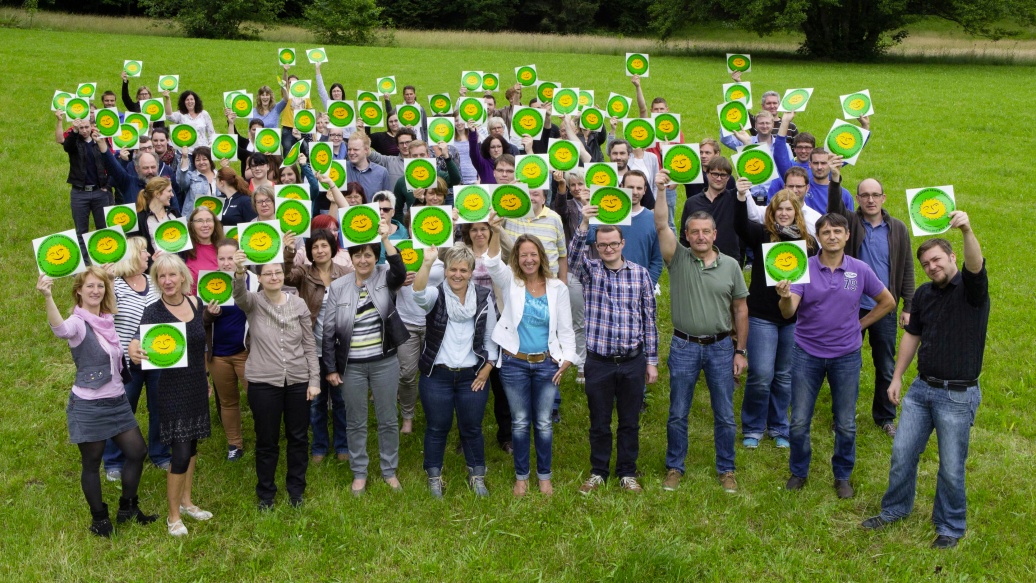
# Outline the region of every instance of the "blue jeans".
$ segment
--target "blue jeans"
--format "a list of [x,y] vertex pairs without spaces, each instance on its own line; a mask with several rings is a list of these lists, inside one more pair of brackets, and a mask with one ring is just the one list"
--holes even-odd
[[558,388],[552,380],[558,369],[558,365],[548,358],[543,362],[534,364],[504,354],[500,375],[511,411],[512,423],[512,438],[514,466],[517,480],[528,480],[530,475],[530,448],[532,424],[535,430],[535,443],[538,480],[551,480],[552,446],[552,433],[551,410]]
[[475,367],[454,371],[435,366],[428,376],[421,375],[419,381],[419,394],[426,421],[424,440],[424,469],[442,470],[448,435],[453,425],[454,410],[456,412],[458,428],[467,466],[472,468],[485,466],[484,439],[482,431],[482,423],[490,390],[488,379],[481,390],[473,391],[471,386],[478,371]]
[[[887,392],[893,376],[895,366],[898,325],[896,310],[895,309],[863,331],[864,336],[869,338],[875,372],[875,383],[872,407],[872,417],[875,423],[879,426],[894,422],[896,415],[896,408],[889,399]],[[861,320],[870,310],[860,309],[860,316]]]
[[715,465],[718,474],[735,471],[735,457],[734,444],[737,431],[733,408],[733,396],[735,385],[733,373],[734,345],[730,337],[709,345],[702,345],[673,337],[668,362],[670,373],[670,406],[667,429],[666,467],[684,473],[688,444],[688,417],[693,398],[694,389],[700,374],[703,370],[709,391],[714,420],[714,441],[716,453]]
[[748,371],[741,413],[742,433],[745,438],[761,439],[765,435],[787,438],[789,434],[788,411],[791,399],[792,357],[795,323],[780,325],[760,318],[750,317],[747,343],[748,357]]
[[[157,466],[171,461],[170,447],[159,440],[159,420],[157,397],[157,390],[160,371],[156,370],[143,371],[139,365],[130,365],[131,381],[124,386],[129,404],[135,414],[141,393],[146,383],[146,399],[148,411],[148,454],[152,463]],[[105,471],[121,470],[124,465],[125,459],[121,451],[110,438],[106,442],[103,456]]]
[[964,535],[966,528],[965,466],[968,453],[970,433],[981,399],[981,393],[978,384],[963,391],[955,391],[931,386],[917,377],[902,400],[902,411],[898,430],[894,439],[888,489],[882,500],[881,518],[891,521],[903,518],[912,512],[915,497],[918,461],[928,442],[933,429],[936,433],[939,453],[939,467],[932,518],[937,534],[960,538]]
[[818,396],[826,374],[832,396],[832,409],[835,425],[835,436],[832,466],[835,480],[849,480],[855,461],[855,413],[859,390],[859,380],[862,363],[860,349],[836,358],[821,358],[810,355],[796,344],[793,350],[793,361],[789,467],[792,475],[803,478],[808,477],[811,457],[810,428]]
[[330,405],[332,421],[334,453],[339,454],[349,454],[348,445],[345,403],[340,389],[332,387],[326,380],[326,374],[321,366],[321,393],[310,403],[310,423],[313,435],[311,450],[312,455],[327,455],[329,448],[330,436],[328,430],[328,402],[330,398]]
[[669,225],[670,229],[676,232],[675,223],[675,211],[677,199],[675,187],[672,189],[666,188],[666,201],[669,212]]

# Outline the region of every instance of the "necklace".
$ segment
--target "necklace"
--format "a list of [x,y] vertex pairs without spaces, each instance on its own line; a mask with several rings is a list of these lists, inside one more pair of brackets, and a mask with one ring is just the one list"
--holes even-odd
[[176,307],[182,305],[186,300],[186,295],[182,295],[182,298],[180,302],[176,304],[173,304],[165,300],[165,296],[162,297],[162,301],[167,305],[172,307]]

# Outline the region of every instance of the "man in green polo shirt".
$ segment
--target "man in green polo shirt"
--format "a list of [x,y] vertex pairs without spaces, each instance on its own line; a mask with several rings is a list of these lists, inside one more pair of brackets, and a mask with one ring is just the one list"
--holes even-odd
[[[705,375],[714,416],[714,441],[716,452],[716,469],[722,486],[727,493],[736,492],[734,443],[736,434],[733,400],[735,380],[747,366],[748,311],[746,301],[748,291],[737,259],[721,254],[715,244],[717,229],[713,217],[704,211],[693,212],[682,227],[691,247],[682,246],[669,225],[669,210],[666,204],[656,204],[654,210],[655,224],[663,259],[669,268],[671,307],[674,329],[668,362],[670,373],[670,408],[667,428],[666,477],[662,485],[665,490],[676,490],[685,470],[684,462],[688,447],[688,417],[695,385],[702,371]],[[668,171],[661,170],[656,180],[668,183]],[[737,342],[736,350],[731,337],[731,329],[736,330]]]

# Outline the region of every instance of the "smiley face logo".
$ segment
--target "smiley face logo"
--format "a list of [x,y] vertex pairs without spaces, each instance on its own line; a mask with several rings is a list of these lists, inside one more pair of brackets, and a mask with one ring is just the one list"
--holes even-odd
[[99,126],[107,130],[109,130],[116,126],[116,122],[112,115],[105,115],[103,116],[99,116],[97,122]]
[[77,101],[72,103],[68,110],[72,116],[80,116],[84,115],[87,110],[85,106],[81,102]]
[[549,87],[549,86],[543,89],[543,93],[544,97],[548,100],[552,100],[554,95],[555,89],[554,87]]
[[393,88],[393,84],[391,80],[387,79],[384,79],[381,84],[381,88],[384,92],[388,92],[392,90]]
[[558,103],[561,107],[566,108],[572,107],[573,103],[573,99],[571,95],[567,93],[558,98]]
[[273,242],[268,233],[261,231],[252,235],[249,243],[251,247],[258,251],[265,251],[269,249]]
[[417,180],[422,182],[428,179],[429,173],[427,169],[423,166],[418,166],[414,168],[411,174],[413,178]]
[[850,150],[854,148],[856,144],[856,140],[854,135],[849,132],[843,132],[838,134],[835,140],[838,145],[846,150]]
[[630,63],[631,68],[634,70],[639,70],[643,69],[644,65],[644,61],[638,57],[635,57]]
[[675,128],[673,122],[667,119],[660,121],[658,128],[662,133],[668,134],[673,132]]
[[541,175],[541,170],[538,164],[534,163],[526,163],[522,169],[522,175],[526,178],[533,181],[538,179]]
[[45,255],[47,261],[54,265],[61,265],[68,261],[71,257],[71,253],[67,246],[63,244],[55,244],[49,248]]
[[731,108],[727,110],[725,116],[726,120],[732,124],[741,124],[743,117],[742,112],[736,108]]
[[92,85],[84,85],[79,89],[79,94],[83,97],[89,97],[93,95],[94,89]]
[[444,111],[448,107],[448,103],[443,97],[438,97],[433,101],[433,105],[437,111]]
[[430,235],[437,235],[443,231],[444,225],[440,218],[435,216],[425,216],[421,222],[421,229]]
[[919,210],[920,214],[925,218],[931,220],[939,219],[946,215],[946,207],[941,201],[935,198],[931,198],[922,203]]
[[116,212],[112,217],[112,221],[113,225],[123,227],[131,223],[131,218],[128,213],[122,212]]
[[170,76],[166,76],[161,79],[159,84],[162,90],[173,90],[176,86],[177,82],[176,78]]
[[598,171],[593,174],[591,182],[596,185],[603,186],[610,184],[610,177],[608,173],[604,171]]
[[757,175],[765,170],[766,165],[764,161],[758,158],[753,158],[747,162],[744,166],[745,172],[751,175]]
[[617,99],[612,101],[610,108],[614,114],[620,115],[624,112],[625,106],[624,102]]
[[522,202],[520,198],[513,194],[505,194],[500,200],[499,205],[507,210],[512,211],[518,210],[522,206]]
[[151,116],[157,115],[161,111],[157,103],[151,102],[145,107],[145,113]]
[[481,210],[485,207],[485,202],[482,196],[473,193],[465,197],[462,206],[469,211],[476,212]]
[[747,61],[742,57],[739,56],[734,58],[731,62],[736,71],[743,68],[747,65]]
[[323,52],[319,50],[314,50],[310,52],[310,58],[314,61],[321,61],[325,59],[325,56]]
[[672,168],[681,173],[690,171],[693,165],[689,157],[683,154],[679,154],[674,156],[671,163]]
[[373,222],[370,217],[364,214],[357,214],[350,220],[350,228],[355,231],[361,233],[365,233],[373,227]]
[[444,138],[448,136],[450,132],[450,127],[445,123],[440,123],[435,125],[434,130],[435,135],[439,136],[440,138]]
[[480,84],[480,78],[475,74],[469,74],[465,79],[465,83],[470,86],[474,86]]
[[290,51],[286,50],[281,53],[280,57],[282,62],[286,64],[291,63],[294,59],[294,54]]
[[229,155],[233,149],[233,144],[229,141],[231,140],[223,139],[221,140],[217,140],[216,147],[216,151],[224,155]]
[[309,127],[314,124],[315,121],[312,115],[308,112],[300,112],[297,121],[297,125],[304,127]]
[[783,271],[793,271],[798,267],[799,263],[795,255],[789,252],[780,252],[774,261],[774,265],[779,269]]
[[642,126],[638,126],[631,129],[630,134],[636,141],[643,141],[648,138],[648,132],[646,128]]
[[463,111],[467,117],[472,118],[476,117],[479,113],[479,109],[477,105],[473,102],[469,101],[464,107]]
[[407,248],[399,251],[401,258],[405,265],[411,265],[415,264],[418,260],[418,255],[417,251],[411,248]]
[[172,353],[175,349],[177,344],[175,339],[171,336],[167,334],[160,334],[155,337],[151,344],[151,347],[154,351],[164,355]]
[[288,224],[292,226],[297,226],[301,224],[302,220],[302,215],[300,211],[292,208],[293,209],[289,209],[282,214],[282,219]]
[[738,88],[731,91],[729,95],[730,100],[739,100],[743,99],[747,96],[742,89]]
[[216,201],[211,198],[207,198],[201,202],[200,205],[208,209],[214,213],[215,215],[218,211],[219,206]]
[[490,75],[486,75],[483,79],[482,85],[485,90],[494,90],[497,85],[496,78]]
[[276,137],[269,133],[265,133],[260,139],[260,144],[265,148],[274,148],[276,144]]
[[232,282],[231,278],[228,274],[217,271],[210,272],[201,274],[198,286],[199,296],[207,303],[214,300],[222,304],[226,303],[230,298],[232,294]]
[[612,195],[606,195],[601,200],[599,206],[604,210],[611,213],[617,212],[622,209],[623,203],[619,197]]
[[127,74],[132,75],[136,75],[140,70],[140,65],[135,62],[131,62],[126,65],[126,70]]
[[533,77],[533,72],[529,69],[522,69],[519,75],[519,79],[522,81],[527,82],[531,81]]
[[571,150],[567,147],[561,147],[556,150],[555,155],[556,160],[564,164],[569,163],[572,159],[572,154]]
[[601,122],[600,118],[597,113],[593,112],[589,112],[584,118],[586,123],[591,126],[595,126]]
[[854,98],[849,102],[848,107],[851,111],[860,111],[864,109],[865,103],[863,99],[859,98]]
[[225,293],[227,289],[226,283],[222,279],[216,278],[210,278],[204,288],[211,294],[215,296],[219,296]]
[[788,103],[793,106],[796,106],[802,103],[803,99],[804,99],[803,95],[797,93],[790,96],[788,100]]
[[181,239],[183,235],[182,231],[177,227],[171,226],[168,228],[164,229],[161,235],[162,240],[168,243],[174,243]]
[[176,138],[182,142],[188,142],[191,140],[192,136],[191,132],[186,129],[182,129],[177,132]]
[[314,156],[314,161],[318,163],[321,166],[325,166],[330,163],[330,157],[328,153],[324,149],[320,149]]
[[120,140],[125,143],[131,142],[133,138],[133,133],[128,129],[122,129],[119,135]]
[[519,126],[526,130],[533,130],[537,125],[537,121],[534,116],[530,114],[530,115],[523,115],[519,121]]

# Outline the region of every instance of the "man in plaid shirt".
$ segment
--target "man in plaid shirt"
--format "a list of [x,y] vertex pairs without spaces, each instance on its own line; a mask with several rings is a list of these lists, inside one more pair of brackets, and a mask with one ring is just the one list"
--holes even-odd
[[603,485],[609,474],[612,444],[611,421],[613,405],[618,409],[616,471],[622,489],[633,492],[643,491],[636,478],[636,464],[639,448],[639,416],[646,383],[657,381],[658,336],[655,324],[656,308],[653,282],[647,269],[623,258],[622,250],[625,243],[621,229],[611,225],[597,227],[596,246],[601,259],[587,259],[585,250],[589,219],[597,214],[597,206],[586,205],[583,209],[583,218],[572,239],[569,260],[570,267],[579,277],[584,289],[587,356],[585,365],[586,391],[590,416],[591,475],[580,488],[581,494],[588,494]]

